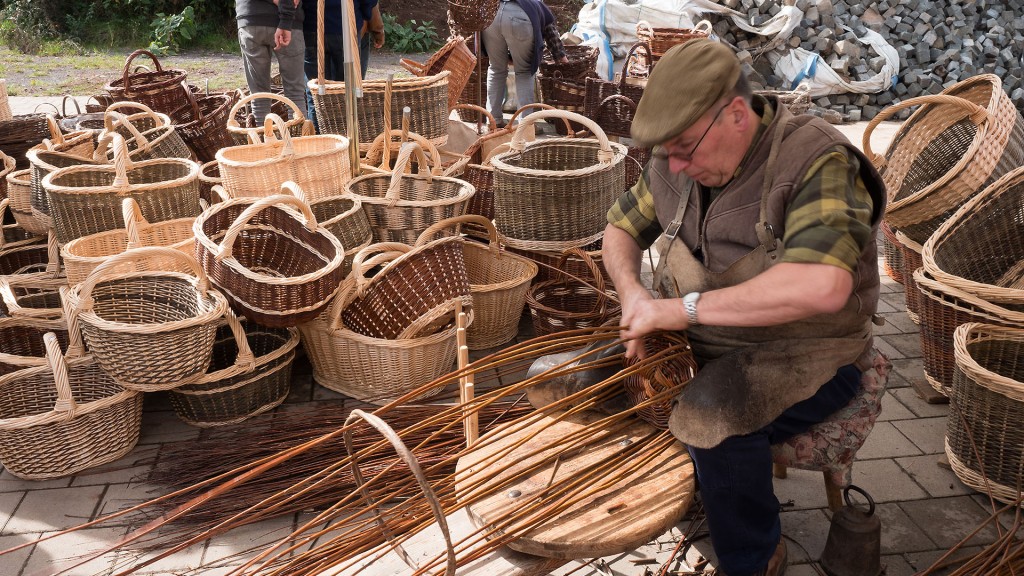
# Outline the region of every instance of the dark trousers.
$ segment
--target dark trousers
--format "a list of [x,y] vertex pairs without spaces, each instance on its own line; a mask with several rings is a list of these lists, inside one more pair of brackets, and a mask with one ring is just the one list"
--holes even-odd
[[[344,81],[344,53],[342,36],[325,34],[324,41],[324,54],[325,80]],[[304,32],[304,37],[306,42],[304,68],[307,83],[306,94],[308,112],[307,116],[312,120],[319,133],[319,126],[316,118],[312,95],[308,87],[308,82],[318,77],[317,38],[315,33]],[[367,33],[362,38],[359,45],[360,71],[362,79],[366,76],[371,43],[371,34]]]
[[719,569],[731,576],[748,576],[765,568],[779,541],[781,534],[779,503],[773,491],[771,444],[778,443],[805,431],[847,404],[859,390],[861,371],[851,364],[839,369],[834,377],[820,388],[815,395],[792,406],[766,427],[748,435],[729,437],[713,449],[688,448],[694,461],[712,543],[719,560]]

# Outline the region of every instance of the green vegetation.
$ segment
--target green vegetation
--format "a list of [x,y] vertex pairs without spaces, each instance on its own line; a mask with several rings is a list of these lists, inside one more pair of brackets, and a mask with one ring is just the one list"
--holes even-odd
[[403,24],[398,23],[394,15],[384,13],[382,17],[384,25],[385,41],[387,47],[397,52],[429,52],[441,45],[435,26],[431,21],[421,21],[418,25],[416,20],[410,20]]

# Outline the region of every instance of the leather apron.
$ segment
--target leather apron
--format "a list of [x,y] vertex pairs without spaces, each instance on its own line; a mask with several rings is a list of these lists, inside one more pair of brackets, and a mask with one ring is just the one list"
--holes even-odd
[[[700,448],[711,448],[729,436],[749,434],[769,424],[790,406],[811,396],[844,365],[855,363],[865,371],[872,344],[871,315],[860,312],[857,300],[851,297],[841,311],[774,326],[750,327],[695,326],[688,330],[688,336],[701,369],[675,400],[669,423],[671,432],[684,443]],[[677,234],[687,207],[687,194],[681,195],[675,218],[655,244],[660,256],[653,283],[663,297],[678,298],[689,292],[703,292],[737,285],[756,276],[781,260],[784,248],[766,218],[771,176],[786,123],[780,122],[774,134],[761,196],[759,221],[754,223],[759,245],[722,272],[712,272],[701,263]]]

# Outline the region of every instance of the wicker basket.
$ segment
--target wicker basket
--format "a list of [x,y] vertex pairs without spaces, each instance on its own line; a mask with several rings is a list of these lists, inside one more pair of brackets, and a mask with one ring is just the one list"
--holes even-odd
[[696,38],[707,38],[712,36],[712,27],[709,21],[702,20],[693,28],[652,27],[647,21],[638,21],[637,26],[637,37],[639,42],[647,44],[650,48],[652,68],[667,51],[675,46]]
[[[446,176],[456,178],[461,176],[470,160],[466,154],[441,149],[425,138],[417,134],[396,129],[391,129],[387,132],[392,138],[387,139],[384,133],[380,134],[365,152],[362,166],[373,168],[369,172],[385,174],[393,172],[402,144],[411,141],[419,145],[427,156],[427,171],[436,176]],[[414,167],[418,170],[419,166],[418,162],[412,161],[405,171],[411,171]]]
[[539,71],[543,76],[552,77],[560,77],[566,80],[575,80],[579,82],[585,82],[587,78],[596,75],[596,67],[599,51],[596,46],[584,45],[565,45],[564,49],[566,53],[567,62],[563,63],[555,61],[549,51],[545,50],[539,65]]
[[915,283],[922,294],[921,327],[922,354],[925,378],[934,389],[949,397],[952,385],[955,363],[953,341],[953,332],[959,325],[971,322],[979,322],[1009,327],[1024,328],[1024,312],[1013,310],[988,302],[955,288],[946,285],[930,277],[922,268],[913,274]]
[[[216,156],[223,187],[231,198],[256,197],[279,195],[283,182],[293,181],[301,187],[310,201],[341,194],[343,185],[352,177],[348,151],[349,142],[346,137],[333,134],[293,138],[284,126],[284,120],[272,113],[267,115],[264,128],[265,142],[225,148],[218,151]],[[274,134],[275,127],[283,139],[277,140]]]
[[48,114],[47,121],[49,132],[49,138],[44,139],[40,144],[42,149],[65,153],[72,155],[86,158],[91,157],[95,149],[95,142],[93,132],[84,130],[74,131],[65,133],[60,127],[56,117]]
[[[93,270],[111,257],[130,249],[141,247],[170,247],[191,256],[195,247],[192,229],[194,218],[173,219],[153,224],[146,221],[137,203],[131,198],[124,198],[122,210],[126,228],[106,231],[75,239],[61,247],[61,256],[69,285],[74,286],[84,281]],[[125,263],[117,268],[115,272],[138,271],[173,271],[186,273],[191,271],[189,262],[173,259],[150,257]]]
[[488,245],[465,241],[463,248],[466,272],[475,313],[475,321],[466,334],[468,349],[473,350],[493,348],[510,341],[516,336],[520,317],[524,308],[527,291],[538,270],[537,265],[528,259],[503,250],[496,230],[491,222],[484,217],[468,215],[442,221],[428,228],[419,238],[417,245],[426,244],[439,231],[447,227],[471,222],[488,231]]
[[[373,241],[373,236],[369,221],[359,199],[346,195],[324,198],[308,204],[319,225],[339,239],[345,250],[345,256],[341,267],[343,276],[347,276],[351,271],[353,258],[358,251],[370,245]],[[305,201],[304,195],[300,189],[287,186],[296,196]]]
[[219,196],[213,193],[213,187],[219,185],[223,191],[222,181],[219,170],[219,163],[215,160],[201,165],[198,178],[199,182],[199,192],[201,200],[206,201],[207,206],[222,200]]
[[562,331],[599,326],[618,317],[621,311],[615,292],[606,289],[602,273],[585,252],[578,248],[572,248],[565,251],[557,268],[564,269],[566,259],[571,255],[583,260],[588,265],[589,275],[584,281],[570,280],[566,275],[559,279],[533,283],[528,291],[526,300],[531,312],[535,336],[542,336]]
[[7,175],[14,171],[16,167],[16,160],[0,151],[0,200],[8,199],[7,188]]
[[1021,216],[1024,211],[1024,168],[1017,168],[1008,173],[963,205],[959,211],[943,223],[924,245],[922,253],[924,269],[938,281],[977,296],[986,301],[1004,304],[1008,307],[1024,308],[1024,236],[1021,229]]
[[125,227],[122,209],[122,199],[129,197],[136,200],[147,220],[153,222],[196,216],[200,212],[198,182],[199,165],[190,160],[178,158],[165,158],[134,162],[129,159],[124,140],[116,133],[113,137],[115,161],[113,165],[84,165],[58,169],[44,177],[43,184],[49,199],[50,209],[58,242],[62,244],[83,236]]
[[[584,259],[558,252],[548,251],[540,251],[518,248],[506,238],[508,250],[532,260],[538,265],[538,272],[535,282],[568,278],[572,280],[581,281],[591,276],[588,264]],[[603,263],[602,252],[603,238],[580,248],[586,253],[587,257],[597,265],[607,286],[612,288],[612,281]]]
[[[32,234],[28,232],[15,223],[5,224],[2,225],[2,233],[0,233],[0,251],[6,248],[26,244],[41,242],[44,237]],[[9,222],[8,211],[10,204],[10,198],[0,199],[0,222]]]
[[5,180],[10,201],[9,208],[17,224],[29,234],[40,236],[47,234],[52,226],[52,218],[40,212],[33,212],[31,204],[32,190],[32,177],[30,167],[25,169],[12,171],[6,175]]
[[48,332],[54,333],[57,337],[62,350],[67,350],[69,334],[64,319],[0,318],[0,378],[27,367],[46,366],[44,335]]
[[[443,71],[437,75],[413,78],[400,78],[392,80],[366,80],[362,84],[363,95],[357,108],[360,151],[366,151],[377,135],[384,131],[386,114],[391,126],[401,126],[403,108],[408,107],[411,111],[410,130],[426,138],[436,145],[443,145],[447,139],[448,129],[448,71]],[[345,116],[345,83],[341,81],[328,81],[321,78],[310,80],[308,85],[312,96],[321,133],[347,134],[347,122]],[[322,86],[324,94],[319,93]]]
[[895,233],[887,221],[883,220],[879,227],[882,234],[882,242],[883,268],[885,272],[891,279],[900,284],[905,284],[903,252]]
[[[609,142],[601,129],[588,118],[562,111],[540,111],[529,115],[521,121],[508,151],[491,158],[494,169],[495,225],[502,234],[516,241],[517,247],[538,250],[557,250],[589,244],[602,236],[606,224],[605,213],[625,188],[624,163],[627,153],[626,146]],[[529,124],[545,118],[564,118],[581,122],[596,136],[598,140],[555,138],[526,143],[523,137]]]
[[[121,386],[142,392],[166,390],[195,381],[203,376],[209,366],[217,322],[228,313],[228,300],[217,291],[210,288],[208,278],[194,258],[178,250],[162,247],[145,247],[130,250],[112,257],[98,267],[80,284],[64,291],[69,327],[74,332],[80,325],[86,344],[98,362]],[[189,265],[191,274],[170,271],[122,272],[118,270],[120,264],[150,258],[178,260]]]
[[904,288],[907,314],[914,323],[921,324],[921,310],[923,306],[924,297],[916,285],[914,278],[915,271],[923,267],[922,246],[907,237],[901,232],[897,232],[895,236],[901,255],[902,266],[901,270],[904,281]]
[[[401,242],[412,245],[420,234],[430,226],[442,220],[463,214],[469,201],[474,193],[473,187],[463,180],[448,177],[432,176],[426,168],[429,163],[418,142],[408,142],[402,146],[392,174],[369,174],[352,179],[345,187],[347,193],[360,200],[367,215],[376,242]],[[419,174],[403,174],[414,153],[418,157]]]
[[0,405],[0,462],[8,472],[20,478],[38,480],[64,477],[117,459],[131,451],[139,439],[142,411],[142,394],[122,388],[89,356],[63,358],[56,335],[47,334],[44,339],[48,365],[23,369],[0,377],[0,386],[5,400]]
[[468,47],[465,38],[461,36],[453,36],[423,64],[406,58],[399,59],[401,66],[417,77],[433,76],[443,71],[451,72],[448,78],[448,110],[455,107],[475,68],[477,61],[476,57]]
[[189,424],[201,427],[212,427],[238,423],[274,408],[284,401],[290,390],[292,365],[299,340],[298,331],[294,328],[268,328],[248,323],[243,327],[234,315],[229,313],[226,324],[219,326],[213,348],[212,360],[206,375],[194,383],[181,386],[169,392],[171,404],[179,418]]
[[237,97],[238,91],[197,97],[187,90],[187,104],[169,113],[176,130],[187,145],[191,148],[199,162],[203,163],[215,160],[216,152],[224,147],[235,145],[235,140],[228,130],[229,114]]
[[[585,115],[593,120],[610,136],[630,137],[630,128],[637,104],[643,96],[644,86],[628,82],[630,77],[624,70],[618,81],[610,81],[594,77],[586,79],[585,100]],[[647,45],[637,42],[631,47],[626,59],[628,63],[638,49],[647,50],[647,57],[650,57]],[[613,95],[622,97],[609,100]]]
[[[637,413],[641,418],[658,429],[667,430],[673,402],[682,386],[689,382],[696,375],[698,368],[697,363],[684,332],[663,332],[643,338],[645,358],[653,358],[666,353],[671,354],[661,362],[652,362],[631,372],[623,381],[623,387],[629,400],[634,406],[638,406]],[[642,362],[637,356],[626,360],[627,366],[631,368]]]
[[59,249],[55,238],[51,233],[44,244],[36,240],[18,242],[0,247],[0,316],[4,315],[19,318],[53,319],[62,317],[61,303],[57,290],[66,283],[59,258]]
[[[95,156],[102,157],[105,151],[108,160],[113,161],[113,150],[104,150],[105,136],[116,132],[124,137],[129,151],[130,158],[136,161],[163,158],[179,158],[195,160],[195,154],[185,142],[167,115],[159,114],[147,109],[140,113],[128,115],[116,111],[113,106],[104,114],[104,129],[99,136],[100,141]],[[132,107],[138,106],[135,102],[122,104]]]
[[[460,236],[447,236],[413,248],[403,243],[382,243],[372,244],[355,255],[352,272],[341,285],[335,305],[341,320],[348,329],[370,338],[405,339],[436,332],[439,327],[449,325],[454,319],[455,301],[461,302],[466,309],[473,305],[463,252],[464,239]],[[371,277],[367,277],[368,272],[383,264],[388,264]]]
[[951,399],[954,408],[947,419],[945,449],[954,472],[966,485],[1008,504],[1019,504],[1024,470],[1024,429],[1020,426],[1024,418],[1024,330],[976,323],[958,326],[954,334],[956,371],[954,376]]
[[[913,98],[887,108],[870,120],[863,136],[863,149],[882,174],[890,197],[885,217],[892,225],[921,245],[964,202],[1009,171],[1024,164],[1024,120],[1002,88],[1001,79],[991,74],[982,74],[957,83],[939,94]],[[870,147],[870,134],[878,124],[904,108],[924,104],[903,123],[883,156],[874,155]]]
[[320,226],[306,203],[291,195],[280,194],[264,198],[235,198],[211,206],[196,219],[193,230],[196,241],[196,252],[212,282],[227,295],[234,306],[253,322],[272,327],[289,327],[315,318],[335,294],[343,277],[341,267],[345,251],[338,239]]
[[[151,52],[144,50],[135,50],[126,59],[121,78],[110,82],[103,88],[116,101],[132,101],[141,103],[159,112],[169,113],[187,102],[186,94],[190,89],[186,83],[187,74],[184,70],[163,68],[158,60]],[[149,57],[156,69],[155,71],[133,71],[132,62],[141,54]]]
[[454,24],[452,31],[457,30],[464,34],[469,34],[482,31],[490,25],[496,14],[500,0],[448,0],[448,14],[449,24]]
[[[281,118],[290,135],[294,137],[312,136],[316,133],[313,122],[304,116],[299,108],[287,97],[274,93],[261,92],[247,95],[235,101],[229,112],[226,125],[233,141],[233,145],[258,144],[264,141],[263,134],[267,127],[249,126],[248,122],[242,122],[241,118],[246,117],[244,111],[255,99],[268,99],[290,111],[290,118],[285,121],[286,116],[273,111]],[[275,138],[282,139],[281,133],[278,126],[274,124]]]
[[[537,75],[538,96],[539,100],[555,109],[573,113],[579,115],[586,115],[586,78],[580,79],[566,79],[557,74],[553,76]],[[572,132],[584,131],[585,127],[578,122],[571,122],[568,133],[563,123],[555,123],[555,129],[559,135],[572,137]]]
[[[55,170],[71,166],[105,164],[104,158],[93,159],[95,148],[90,133],[78,132],[75,137],[67,140],[44,140],[41,144],[34,147],[26,153],[32,172],[31,185],[32,189],[30,201],[34,213],[38,212],[46,217],[50,215],[48,198],[42,186],[42,182],[46,175]],[[60,133],[52,117],[47,117],[51,124],[51,130],[55,130]]]
[[[340,302],[336,302],[327,311],[312,321],[299,326],[303,345],[313,366],[313,380],[324,387],[362,401],[383,405],[405,396],[448,373],[453,369],[457,358],[456,326],[454,322],[439,331],[419,337],[400,339],[375,338],[356,333],[345,326],[340,319]],[[436,394],[444,386],[438,386],[406,400],[410,401]],[[454,306],[449,313],[454,317]],[[468,314],[471,320],[473,313],[471,309]]]
[[0,120],[0,149],[7,155],[15,159],[17,169],[29,168],[26,154],[29,149],[41,143],[49,134],[47,115],[40,113],[17,115],[8,120]]

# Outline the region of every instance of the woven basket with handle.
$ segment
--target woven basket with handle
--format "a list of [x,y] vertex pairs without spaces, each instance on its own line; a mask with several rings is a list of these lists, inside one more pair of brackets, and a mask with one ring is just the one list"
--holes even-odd
[[[272,105],[272,112],[278,115],[282,120],[290,135],[295,137],[306,136],[311,136],[315,134],[313,122],[304,116],[299,108],[287,97],[274,93],[260,92],[243,96],[235,101],[229,112],[226,125],[233,141],[233,145],[256,144],[263,142],[263,134],[266,126],[250,125],[249,120],[255,121],[244,112],[255,99],[268,99],[291,113],[290,117],[276,112]],[[275,124],[276,138],[281,139],[279,127]]]
[[[329,232],[337,237],[345,249],[345,257],[342,264],[342,275],[347,276],[350,272],[353,259],[356,253],[373,242],[373,234],[366,214],[359,199],[348,195],[322,198],[309,204],[311,210],[320,225]],[[286,183],[286,187],[293,195],[305,201],[304,195],[300,188],[291,186]]]
[[[141,103],[159,112],[169,113],[187,102],[186,92],[190,90],[186,83],[187,73],[179,69],[164,69],[154,54],[142,49],[132,52],[126,59],[121,77],[108,83],[103,89],[116,101],[132,101]],[[131,64],[140,54],[149,57],[155,67],[154,71],[145,70],[135,71]]]
[[464,36],[453,36],[423,64],[406,58],[399,59],[401,66],[417,77],[433,76],[443,71],[451,72],[448,78],[448,109],[455,107],[475,68],[477,59],[467,45]]
[[28,233],[34,235],[46,235],[52,226],[52,218],[37,211],[33,211],[31,202],[32,194],[32,172],[30,167],[25,169],[12,171],[7,174],[5,178],[8,196],[10,203],[9,208],[17,224]]
[[581,248],[570,248],[563,253],[563,257],[558,264],[559,270],[564,268],[566,259],[570,256],[575,256],[587,264],[589,275],[586,279],[570,279],[566,274],[558,279],[534,283],[527,292],[526,302],[530,309],[536,337],[568,330],[599,326],[618,317],[621,311],[615,292],[606,289],[603,276],[597,266]]
[[306,203],[289,193],[262,198],[234,198],[211,206],[196,219],[193,230],[196,241],[196,253],[211,280],[250,321],[272,327],[289,327],[314,318],[334,296],[342,279],[343,246],[335,236],[320,226]]
[[0,404],[0,460],[7,472],[24,479],[41,480],[64,477],[117,459],[131,451],[138,441],[142,414],[142,394],[122,388],[89,356],[82,355],[80,345],[66,358],[61,352],[57,336],[49,333],[44,336],[47,365],[31,367],[0,376],[0,387],[4,392],[5,401]]
[[221,148],[234,145],[235,141],[228,129],[229,114],[238,96],[237,91],[197,97],[189,91],[185,91],[187,100],[185,104],[168,114],[185,143],[194,151],[199,162],[203,163],[215,160],[215,155]]
[[[144,160],[160,158],[174,158],[195,159],[194,152],[185,142],[167,115],[157,113],[134,102],[120,102],[108,108],[104,115],[104,128],[99,137],[100,144],[106,141],[103,136],[116,132],[124,137],[132,160]],[[113,151],[100,145],[94,155],[101,157],[105,153],[108,160],[113,160]],[[142,108],[141,112],[125,115],[120,109]]]
[[46,365],[46,354],[43,337],[49,331],[57,336],[61,350],[67,350],[69,336],[65,319],[0,318],[0,377],[25,368]]
[[636,31],[638,40],[648,45],[650,50],[652,66],[656,64],[665,53],[675,46],[696,38],[709,38],[712,33],[712,27],[710,21],[702,20],[692,28],[652,27],[647,21],[638,21]]
[[482,31],[490,25],[497,12],[499,0],[448,0],[448,16],[450,23],[456,24],[452,29],[457,30],[464,34]]

